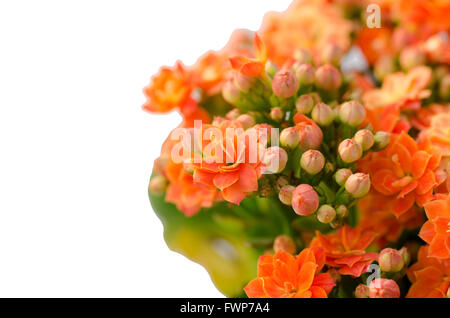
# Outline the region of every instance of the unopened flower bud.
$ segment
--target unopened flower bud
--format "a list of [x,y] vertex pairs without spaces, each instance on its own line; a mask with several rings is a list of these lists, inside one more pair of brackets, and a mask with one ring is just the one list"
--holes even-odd
[[237,88],[241,91],[244,92],[248,92],[250,88],[255,82],[255,78],[253,77],[244,75],[239,72],[235,72],[234,75],[234,83]]
[[330,174],[328,173],[332,173],[335,169],[335,165],[334,164],[330,162],[326,162],[324,168],[325,173]]
[[359,284],[355,290],[355,297],[358,298],[369,298],[369,287],[367,285],[363,284]]
[[303,114],[307,114],[311,112],[314,106],[314,101],[312,96],[308,94],[304,94],[304,95],[299,96],[296,102],[296,108],[297,112]]
[[355,140],[351,139],[347,139],[345,140],[344,140],[340,143],[338,148],[338,152],[342,160],[346,163],[352,163],[358,160],[362,157],[363,151],[361,145],[356,142]]
[[374,150],[378,150],[377,151],[381,150],[385,148],[389,145],[390,139],[390,133],[382,131],[380,131],[376,133],[374,137]]
[[349,212],[347,207],[345,205],[341,205],[336,208],[336,213],[339,218],[344,218],[348,216],[348,212]]
[[306,50],[302,49],[297,49],[299,50],[295,50],[293,56],[296,61],[300,63],[312,63],[313,61],[312,55]]
[[275,147],[270,147],[265,150],[264,155],[261,162],[265,165],[265,173],[271,173],[273,174],[281,172],[285,167],[288,160],[288,155],[284,149],[277,146],[273,146]]
[[324,63],[329,63],[334,65],[338,65],[343,55],[343,51],[340,46],[334,43],[327,43],[321,52],[321,62]]
[[351,170],[346,168],[342,168],[342,169],[337,170],[334,176],[334,178],[337,184],[341,186],[343,186],[348,178],[352,175],[352,171]]
[[296,246],[293,240],[290,236],[286,235],[280,235],[275,238],[273,246],[274,251],[276,252],[280,250],[284,251],[288,253],[293,254],[296,252]]
[[298,65],[294,65],[294,70],[297,77],[299,81],[300,85],[310,85],[314,83],[315,76],[315,72],[314,68],[311,64],[307,63],[305,63]]
[[295,189],[295,187],[290,185],[285,185],[287,186],[282,187],[279,192],[279,200],[284,204],[289,206],[292,204],[292,200],[293,192]]
[[355,173],[350,176],[347,180],[345,184],[345,188],[347,192],[348,192],[353,195],[352,196],[356,198],[360,198],[364,196],[369,192],[371,183],[370,178],[368,174],[360,173]]
[[234,120],[238,118],[240,114],[239,109],[235,108],[233,109],[227,113],[226,113],[225,117],[230,120]]
[[267,61],[265,66],[265,70],[269,76],[273,77],[279,69],[273,62],[269,61]]
[[358,144],[360,144],[364,152],[368,150],[373,146],[374,142],[374,137],[371,131],[370,131],[366,129],[361,129],[363,130],[360,130],[355,134],[354,139]]
[[222,95],[225,100],[226,101],[231,104],[233,104],[238,100],[240,93],[239,89],[232,80],[227,80],[224,84],[222,88]]
[[399,298],[400,296],[400,291],[399,287],[395,281],[390,279],[381,278],[377,278],[373,280],[372,281],[369,286],[369,297],[372,298]]
[[280,137],[280,142],[283,147],[288,147],[286,148],[294,149],[299,144],[300,140],[300,135],[298,131],[295,127],[288,127],[281,132]]
[[319,203],[319,197],[317,193],[313,188],[313,187],[308,184],[302,184],[297,186],[293,192],[292,199],[292,206],[296,214],[303,216],[309,215],[313,213],[318,209]]
[[313,108],[312,113],[312,119],[317,123],[322,126],[326,126],[330,125],[333,121],[335,115],[333,110],[327,104],[323,103],[319,103]]
[[428,38],[424,44],[423,48],[428,58],[432,61],[437,62],[441,62],[443,58],[443,54],[446,49],[446,45],[448,34],[444,33],[438,33]]
[[385,248],[380,252],[378,260],[379,266],[380,264],[380,269],[385,272],[397,272],[401,270],[404,266],[404,261],[398,250],[393,249],[391,248]]
[[310,175],[314,175],[320,172],[323,168],[325,163],[325,159],[323,155],[320,151],[316,150],[308,150],[302,154],[300,163],[302,168]]
[[276,188],[278,192],[279,190],[280,192],[281,188],[289,184],[289,181],[286,176],[282,176],[278,177],[275,183],[275,188]]
[[425,63],[425,56],[421,49],[416,46],[412,46],[414,47],[408,47],[404,49],[401,51],[399,60],[402,68],[407,71],[411,69],[416,66],[421,65]]
[[317,218],[319,221],[319,222],[327,224],[331,222],[335,219],[336,215],[336,211],[335,210],[332,206],[328,205],[323,205],[318,209],[317,214]]
[[400,256],[401,255],[404,262],[404,265],[407,266],[410,262],[411,257],[409,251],[408,253],[408,249],[406,247],[402,247],[399,251]]
[[298,129],[300,134],[300,138],[299,147],[304,150],[313,149],[318,149],[320,146],[323,140],[323,134],[319,126],[311,124],[303,125],[298,123],[297,128]]
[[275,107],[271,109],[270,115],[271,119],[275,121],[276,122],[280,122],[284,119],[285,115],[284,111],[279,107]]
[[163,194],[167,187],[167,180],[161,175],[157,175],[152,178],[149,185],[149,190],[155,194],[159,194],[157,195]]
[[330,64],[325,64],[317,69],[315,73],[315,80],[316,86],[322,89],[327,90],[333,91],[338,89],[341,84],[342,80],[342,76],[337,68]]
[[299,80],[292,71],[288,70],[279,70],[275,75],[272,81],[272,88],[275,95],[281,98],[287,98],[291,97],[295,95],[299,88]]
[[255,125],[255,119],[251,116],[247,114],[243,114],[239,116],[238,116],[236,120],[240,122],[245,130]]
[[356,101],[350,101],[342,104],[339,109],[339,116],[341,121],[346,124],[353,127],[357,127],[358,126],[365,120],[366,116],[366,111],[363,105]]

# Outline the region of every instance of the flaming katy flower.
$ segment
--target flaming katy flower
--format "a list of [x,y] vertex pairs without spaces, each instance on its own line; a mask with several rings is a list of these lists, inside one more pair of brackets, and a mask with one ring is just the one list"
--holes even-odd
[[[223,120],[217,127],[209,127],[217,129],[219,134],[225,137],[221,140],[211,139],[209,143],[203,143],[204,148],[202,150],[203,156],[200,163],[193,161],[192,166],[194,170],[193,177],[193,182],[219,189],[224,200],[238,204],[245,198],[248,193],[258,190],[258,181],[264,169],[264,165],[260,163],[262,158],[260,151],[264,146],[265,142],[261,138],[255,148],[249,145],[249,140],[244,133],[242,124],[238,121]],[[209,157],[205,152],[206,149],[211,149],[217,147],[217,151],[212,154],[213,157]],[[251,160],[252,155],[251,151],[256,151],[253,160]],[[231,129],[231,133],[227,133],[227,129]],[[208,127],[209,126],[205,126],[205,131]]]
[[267,54],[265,46],[258,34],[255,34],[254,41],[254,52],[255,58],[250,58],[243,56],[238,56],[230,58],[230,62],[233,69],[241,74],[245,76],[257,76],[261,74],[265,69],[265,64],[267,60]]
[[170,111],[177,107],[183,108],[183,103],[187,100],[191,93],[193,88],[190,74],[180,62],[178,62],[173,68],[167,67],[162,67],[159,73],[153,77],[150,85],[145,88],[144,92],[148,100],[143,106],[144,110],[151,112],[165,113]]
[[374,153],[367,158],[362,164],[362,169],[370,174],[373,187],[380,193],[387,196],[391,196],[394,203],[392,212],[398,217],[407,211],[413,206],[415,202],[420,206],[433,198],[433,189],[437,186],[435,173],[440,161],[440,157],[439,153],[429,153],[423,150],[420,150],[416,142],[408,135],[404,133],[392,136],[392,140],[388,148],[378,153]]
[[335,285],[335,283],[329,273],[323,273],[319,274],[323,267],[324,263],[324,255],[320,249],[316,249],[306,248],[296,257],[280,249],[274,256],[270,255],[264,255],[259,257],[258,264],[258,277],[252,280],[244,289],[249,298],[327,298],[327,296]]
[[352,228],[346,225],[340,228],[334,233],[326,235],[321,234],[318,230],[315,237],[309,246],[314,247],[320,247],[324,249],[326,256],[326,264],[339,269],[339,273],[343,275],[350,275],[354,277],[358,277],[365,272],[367,268],[372,262],[378,258],[377,253],[366,253],[365,249],[372,243],[376,236],[375,232],[366,231],[362,232],[360,228]]
[[439,196],[437,200],[430,201],[425,204],[425,210],[428,220],[423,226],[419,234],[420,237],[430,245],[429,250],[429,256],[441,259],[446,259],[450,260],[450,194]]
[[406,297],[409,298],[446,298],[448,294],[448,290],[450,286],[450,260],[439,260],[429,256],[429,246],[422,246],[418,253],[418,261],[410,267],[407,273],[408,277],[412,284]]

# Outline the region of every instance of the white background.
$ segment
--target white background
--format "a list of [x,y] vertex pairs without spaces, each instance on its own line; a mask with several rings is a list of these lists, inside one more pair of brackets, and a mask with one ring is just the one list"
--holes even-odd
[[222,48],[234,28],[258,29],[265,11],[284,10],[290,1],[237,0],[91,1],[42,1],[0,1],[0,297],[211,297],[222,296],[215,288],[203,268],[168,249],[163,241],[162,226],[151,209],[147,196],[147,186],[153,163],[169,130],[179,124],[178,114],[150,115],[140,110],[144,99],[142,89],[162,64],[172,65],[178,58],[190,65],[206,50]]

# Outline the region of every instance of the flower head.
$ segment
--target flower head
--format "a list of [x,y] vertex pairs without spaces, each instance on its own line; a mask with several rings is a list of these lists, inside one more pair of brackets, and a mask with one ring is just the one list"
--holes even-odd
[[358,278],[363,273],[364,273],[369,265],[379,257],[376,253],[366,253],[365,249],[372,243],[376,236],[375,232],[367,231],[362,231],[361,228],[352,228],[347,225],[341,227],[334,233],[326,235],[321,234],[318,230],[315,237],[309,246],[314,247],[321,247],[324,249],[326,256],[326,264],[339,269],[339,273],[343,275],[350,275]]
[[326,298],[329,293],[335,285],[334,281],[329,273],[318,273],[322,270],[324,263],[324,256],[321,249],[305,248],[298,256],[294,256],[281,249],[274,255],[264,255],[259,257],[258,264],[258,277],[249,282],[244,290],[249,298]]
[[236,71],[245,76],[257,76],[261,74],[265,69],[265,64],[267,60],[267,52],[264,44],[260,37],[255,33],[253,45],[255,58],[250,58],[243,56],[239,56],[233,57],[229,59],[232,68]]

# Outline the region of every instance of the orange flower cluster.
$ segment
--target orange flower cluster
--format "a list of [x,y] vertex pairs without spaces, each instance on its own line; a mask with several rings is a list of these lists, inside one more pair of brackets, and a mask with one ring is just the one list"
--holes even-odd
[[[177,62],[173,67],[162,67],[144,90],[146,101],[142,109],[152,113],[165,113],[175,110],[181,114],[183,121],[170,135],[155,163],[149,189],[151,200],[159,200],[181,212],[176,228],[200,220],[199,227],[191,230],[212,233],[201,246],[218,253],[198,253],[212,258],[201,262],[207,267],[214,263],[214,280],[221,290],[245,291],[247,297],[292,298],[321,298],[351,295],[358,297],[450,297],[450,19],[450,2],[445,0],[294,0],[285,12],[268,12],[257,32],[236,30],[224,48],[206,53],[190,66]],[[223,278],[215,264],[222,264],[224,258],[232,258],[234,264],[254,264],[259,256],[257,267],[253,273],[244,265],[235,281],[228,278],[231,271],[224,270]],[[241,245],[235,249],[213,245],[225,237],[232,238]],[[367,282],[365,273],[374,268],[370,265],[378,266],[375,280]],[[381,17],[369,12],[369,6],[380,9]],[[381,27],[369,26],[378,21]]]
[[259,257],[258,264],[258,277],[251,281],[244,289],[248,297],[253,298],[326,298],[335,285],[335,282],[329,273],[320,273],[324,266],[325,256],[321,249],[310,248],[305,248],[299,255],[294,256],[280,249],[275,255],[264,255]]

